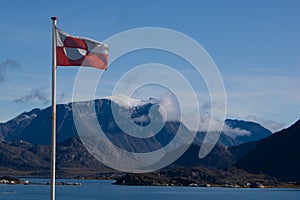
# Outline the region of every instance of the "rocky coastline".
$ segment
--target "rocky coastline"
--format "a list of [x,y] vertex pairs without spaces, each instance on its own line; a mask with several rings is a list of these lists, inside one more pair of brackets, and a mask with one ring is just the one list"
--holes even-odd
[[136,174],[132,173],[127,174],[116,179],[116,183],[112,183],[117,185],[148,186],[178,186],[201,187],[219,187],[242,188],[261,188],[268,187],[266,188],[275,187],[293,187],[300,188],[300,183],[282,182],[275,178],[267,175],[261,174],[251,174],[241,170],[232,167],[224,169],[210,169],[198,167],[195,167],[190,169],[182,168],[167,170],[156,171],[158,172]]

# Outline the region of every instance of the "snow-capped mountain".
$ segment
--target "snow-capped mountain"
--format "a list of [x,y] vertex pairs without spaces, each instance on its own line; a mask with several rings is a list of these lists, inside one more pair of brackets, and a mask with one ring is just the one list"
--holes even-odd
[[[113,96],[107,97],[93,101],[78,102],[65,104],[61,104],[57,105],[57,141],[61,142],[65,140],[78,135],[73,118],[73,108],[75,104],[79,104],[89,106],[94,105],[97,118],[100,126],[106,133],[108,137],[128,150],[136,149],[140,148],[141,151],[151,150],[150,147],[158,139],[162,139],[154,146],[166,144],[173,138],[177,131],[180,121],[175,121],[165,122],[163,117],[160,112],[159,106],[160,101],[151,97],[149,100],[134,99],[122,94],[118,94]],[[51,117],[52,107],[41,110],[36,108],[29,112],[25,112],[13,119],[5,123],[0,124],[0,138],[11,141],[18,140],[24,140],[34,144],[50,144],[51,140]],[[258,124],[246,121],[232,120],[225,120],[226,131],[221,134],[219,142],[225,146],[231,146],[246,142],[260,139],[271,134],[271,132]],[[123,132],[119,126],[128,122],[124,119],[129,116],[133,120],[135,124],[142,127],[146,126],[155,121],[165,124],[159,133],[154,137],[149,140],[147,144],[141,142],[140,138],[135,138]],[[197,138],[197,143],[201,143],[206,133],[204,132],[199,132]],[[79,111],[81,118],[90,115],[89,111],[83,109]],[[241,136],[236,136],[237,130],[248,134]],[[114,114],[119,118],[119,124],[116,123]],[[116,114],[112,112],[112,105],[115,109]],[[143,143],[149,149],[145,149],[141,144]],[[149,117],[150,114],[154,116]],[[150,108],[152,108],[150,113]]]

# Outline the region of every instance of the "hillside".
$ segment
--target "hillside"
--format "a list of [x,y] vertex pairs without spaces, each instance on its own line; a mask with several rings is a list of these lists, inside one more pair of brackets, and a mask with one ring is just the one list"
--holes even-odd
[[[17,141],[13,142],[0,142],[0,174],[5,175],[15,175],[38,176],[49,176],[51,163],[50,154],[51,150],[49,145],[33,145],[27,142],[21,141]],[[107,173],[115,171],[105,166],[94,158],[85,148],[79,138],[75,137],[57,144],[57,154],[56,158],[57,164],[57,176],[63,178],[87,177],[90,176],[96,177],[98,176],[103,177]]]
[[[116,146],[129,152],[144,153],[155,151],[170,143],[176,135],[179,129],[183,130],[187,133],[190,133],[187,127],[179,121],[170,121],[164,122],[162,116],[159,111],[159,106],[158,102],[152,99],[146,101],[135,99],[131,99],[128,106],[121,95],[117,99],[107,98],[91,101],[63,104],[57,105],[57,170],[59,176],[73,177],[76,176],[89,176],[94,173],[111,172],[112,170],[106,167],[95,159],[86,149],[82,143],[78,135],[73,118],[74,106],[80,105],[82,109],[78,111],[81,117],[89,119],[90,111],[84,108],[94,105],[97,119],[100,126],[108,139]],[[6,169],[23,171],[31,175],[36,175],[41,176],[49,174],[50,170],[50,153],[51,129],[51,107],[44,109],[35,109],[29,112],[25,112],[5,123],[0,124],[0,135],[2,135],[0,154],[2,172]],[[250,150],[244,151],[239,150],[235,151],[228,147],[250,141],[257,140],[272,133],[260,125],[256,123],[240,120],[236,120],[226,119],[225,125],[218,142],[209,155],[202,159],[198,159],[198,154],[204,138],[207,133],[203,132],[198,132],[192,144],[180,158],[168,167],[186,167],[188,168],[198,166],[220,169],[232,165],[235,160],[241,157]],[[156,122],[163,125],[159,131],[154,135],[146,137],[135,137],[123,131],[120,127],[128,125],[126,119],[128,115],[138,127],[131,130],[140,135],[139,128],[147,127],[152,122]],[[93,127],[88,126],[83,129],[89,134],[95,130]],[[148,128],[146,134],[151,135],[153,130]],[[114,106],[115,112],[113,116],[112,106]],[[115,121],[116,115],[121,120]]]
[[288,128],[275,133],[272,135],[262,140],[256,145],[255,149],[248,153],[243,157],[236,162],[235,166],[253,173],[265,173],[278,178],[285,181],[300,181],[300,171],[299,173],[300,165],[300,147],[299,143],[300,139],[300,119],[297,122]]

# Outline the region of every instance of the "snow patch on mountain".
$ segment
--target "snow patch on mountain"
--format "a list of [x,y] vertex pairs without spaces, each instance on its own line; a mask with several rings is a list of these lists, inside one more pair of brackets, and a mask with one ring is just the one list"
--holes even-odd
[[15,122],[20,122],[24,120],[31,120],[35,118],[36,116],[37,118],[38,111],[39,113],[41,109],[35,108],[37,109],[34,109],[29,112],[25,112],[21,114],[13,119],[11,119],[17,121]]
[[144,100],[132,98],[129,96],[122,94],[115,94],[112,96],[108,96],[101,99],[107,99],[112,101],[120,106],[127,108],[129,108],[141,106],[145,105],[149,103],[157,103],[157,101],[155,99],[151,98],[148,100]]

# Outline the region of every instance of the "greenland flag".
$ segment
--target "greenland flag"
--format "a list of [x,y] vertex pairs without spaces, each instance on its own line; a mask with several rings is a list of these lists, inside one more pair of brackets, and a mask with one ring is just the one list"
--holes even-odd
[[108,49],[109,51],[108,45],[103,43],[86,38],[72,36],[58,28],[56,28],[56,32],[57,46],[56,50],[57,60],[57,66],[87,66],[105,70],[107,69],[108,59]]

